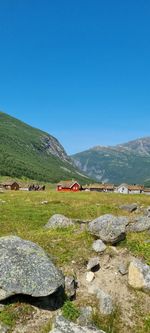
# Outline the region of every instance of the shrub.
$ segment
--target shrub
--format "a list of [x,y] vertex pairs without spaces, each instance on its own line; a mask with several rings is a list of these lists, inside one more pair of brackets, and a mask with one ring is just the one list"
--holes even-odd
[[64,304],[62,309],[62,313],[65,318],[72,321],[77,321],[75,320],[79,317],[80,313],[79,309],[70,301],[68,299]]

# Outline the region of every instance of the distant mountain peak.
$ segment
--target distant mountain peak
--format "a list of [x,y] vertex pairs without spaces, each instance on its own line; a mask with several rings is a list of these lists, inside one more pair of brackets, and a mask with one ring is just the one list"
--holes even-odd
[[125,182],[130,183],[137,183],[141,184],[148,179],[150,179],[150,137],[145,137],[130,141],[126,143],[120,144],[113,146],[103,146],[99,145],[92,148],[83,152],[73,155],[72,157],[77,166],[91,177],[99,181],[106,181],[111,182],[117,184]]

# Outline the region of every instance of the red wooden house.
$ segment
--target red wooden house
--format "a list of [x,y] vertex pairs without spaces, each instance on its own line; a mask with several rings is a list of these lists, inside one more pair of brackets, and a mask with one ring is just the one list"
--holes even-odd
[[67,192],[71,191],[75,192],[79,191],[81,187],[79,183],[77,181],[73,180],[72,181],[68,180],[66,181],[60,181],[57,186],[57,191],[63,191]]

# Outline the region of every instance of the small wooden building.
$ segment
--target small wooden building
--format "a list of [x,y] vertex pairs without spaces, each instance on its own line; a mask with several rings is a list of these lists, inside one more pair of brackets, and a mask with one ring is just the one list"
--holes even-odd
[[80,190],[81,188],[80,184],[77,181],[73,180],[68,180],[66,181],[60,181],[57,185],[57,191],[62,191],[69,192],[71,191],[76,192]]
[[144,188],[143,193],[149,195],[150,195],[150,188]]
[[105,184],[107,183],[102,184],[94,183],[96,184],[92,184],[84,186],[83,185],[83,190],[88,191],[88,190],[90,191],[105,192],[113,192],[114,190],[114,185],[112,184]]
[[15,182],[11,182],[9,183],[3,184],[3,188],[7,190],[19,190],[19,184],[18,183],[14,181]]

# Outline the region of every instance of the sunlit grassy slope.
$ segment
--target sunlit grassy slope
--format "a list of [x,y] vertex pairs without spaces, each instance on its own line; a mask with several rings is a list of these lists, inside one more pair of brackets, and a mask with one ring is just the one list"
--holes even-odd
[[26,177],[40,181],[58,182],[61,179],[70,179],[75,178],[83,183],[89,180],[81,174],[79,170],[74,167],[63,148],[56,138],[38,129],[32,127],[0,111],[0,174],[4,176],[19,177]]

